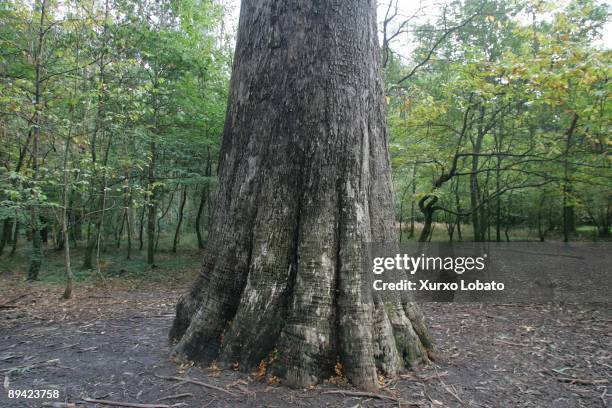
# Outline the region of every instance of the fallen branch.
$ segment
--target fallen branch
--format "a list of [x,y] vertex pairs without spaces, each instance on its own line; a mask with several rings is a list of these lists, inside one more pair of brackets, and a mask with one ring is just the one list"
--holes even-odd
[[184,398],[191,397],[194,395],[190,393],[180,393],[182,394],[177,394],[164,397],[158,399],[157,401],[161,401],[165,400],[174,399]]
[[12,304],[21,299],[29,295],[29,294],[26,293],[19,296],[3,303],[1,304],[0,305],[0,309],[5,308],[14,308],[19,306],[12,305]]
[[42,361],[37,361],[31,364],[0,369],[0,372],[4,372],[21,371],[21,370],[26,371],[36,367],[42,366],[46,364],[56,364],[60,362],[60,359],[50,359],[52,360]]
[[511,342],[499,339],[494,339],[494,343],[495,342],[507,345],[523,347],[531,347],[531,345],[527,344],[526,344]]
[[340,390],[331,390],[329,391],[325,391],[321,394],[338,394],[350,396],[365,397],[373,398],[378,399],[384,399],[391,400],[396,402],[400,402],[400,400],[394,397],[376,393],[360,391]]
[[202,386],[207,388],[212,389],[228,394],[235,397],[239,396],[235,394],[220,387],[206,383],[186,377],[165,376],[161,376],[156,374],[154,375],[158,378],[169,380],[181,381],[190,383]]
[[593,380],[587,379],[571,378],[567,377],[557,377],[558,381],[572,384],[589,385],[593,385],[608,384],[609,381],[606,379],[591,379]]
[[529,308],[533,307],[533,305],[527,304],[523,304],[515,303],[517,304],[510,303],[506,303],[508,304],[494,304],[491,306],[498,307],[514,307],[525,308]]
[[172,408],[178,406],[177,404],[172,405],[162,404],[149,404],[135,403],[115,401],[107,400],[103,400],[91,399],[86,397],[82,397],[81,400],[85,402],[100,404],[105,405],[111,405],[124,407],[143,408]]

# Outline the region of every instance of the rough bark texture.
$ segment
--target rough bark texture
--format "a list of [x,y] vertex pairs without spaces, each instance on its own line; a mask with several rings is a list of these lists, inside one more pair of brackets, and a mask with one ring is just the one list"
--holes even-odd
[[426,347],[432,347],[418,307],[407,299],[384,304],[364,288],[361,255],[363,241],[394,242],[396,237],[381,80],[379,74],[375,2],[367,0],[319,1],[244,0],[242,4],[234,67],[220,159],[219,188],[214,220],[201,275],[177,306],[177,313],[170,335],[176,342],[173,354],[193,360],[237,363],[247,371],[266,358],[274,372],[293,385],[306,387],[330,376],[336,363],[340,362],[348,379],[355,385],[367,389],[377,389],[377,370],[391,376],[417,362],[427,361]]

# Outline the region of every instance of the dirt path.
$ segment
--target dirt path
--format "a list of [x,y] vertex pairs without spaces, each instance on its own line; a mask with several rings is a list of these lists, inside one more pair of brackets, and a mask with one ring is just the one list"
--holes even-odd
[[[425,309],[442,356],[441,361],[386,383],[383,393],[391,398],[384,399],[325,393],[333,390],[350,389],[328,383],[309,390],[293,390],[274,383],[255,380],[256,375],[229,370],[179,366],[168,359],[167,331],[171,322],[173,306],[182,288],[163,291],[153,286],[139,286],[102,292],[96,287],[85,288],[75,301],[60,303],[53,288],[5,288],[0,293],[0,304],[24,293],[31,293],[13,302],[15,307],[0,308],[0,381],[4,380],[5,389],[0,390],[0,407],[42,407],[43,400],[7,399],[7,389],[59,389],[60,399],[47,401],[75,403],[79,406],[96,406],[83,398],[140,403],[151,403],[191,407],[242,407],[251,406],[284,407],[290,406],[315,407],[400,406],[411,406],[434,407],[604,407],[612,402],[609,383],[612,379],[610,308],[533,306],[446,304],[426,304]],[[189,376],[219,389],[162,378],[158,376]]]

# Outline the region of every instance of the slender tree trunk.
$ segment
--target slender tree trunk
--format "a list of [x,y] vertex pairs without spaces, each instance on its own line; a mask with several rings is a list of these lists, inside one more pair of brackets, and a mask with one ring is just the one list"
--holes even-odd
[[[161,230],[161,222],[166,216],[172,207],[174,200],[175,194],[179,187],[178,183],[171,192],[166,208],[162,212],[158,218],[156,218],[156,233],[154,249],[155,253],[158,249],[159,242]],[[158,202],[163,205],[163,197],[165,192],[162,190],[159,197]]]
[[433,230],[433,217],[436,209],[435,205],[438,201],[438,197],[426,195],[421,198],[418,203],[419,208],[424,217],[423,228],[419,237],[418,242],[428,242],[431,238]]
[[21,226],[19,221],[16,221],[13,233],[12,246],[11,250],[9,254],[9,257],[13,257],[15,255],[18,244],[19,233],[20,229]]
[[538,204],[537,223],[539,239],[542,242],[546,241],[545,240],[545,234],[542,223],[542,216],[543,208],[545,200],[545,196],[546,195],[542,194]]
[[187,200],[187,188],[186,184],[183,188],[183,190],[179,209],[177,226],[175,232],[173,243],[172,252],[176,254],[180,231],[183,220],[183,216],[185,204]]
[[564,164],[563,195],[563,207],[562,211],[563,223],[563,228],[564,242],[568,242],[571,234],[575,232],[575,217],[573,193],[573,187],[571,183],[571,174],[572,170],[569,162],[569,158],[572,145],[572,137],[578,123],[578,115],[575,114],[570,125],[570,126],[566,132],[566,142]]
[[201,192],[200,196],[200,200],[198,208],[195,222],[195,226],[198,243],[198,249],[204,249],[204,240],[202,235],[201,226],[201,221],[207,197],[207,192],[208,186],[204,185]]
[[[483,227],[482,223],[485,221],[481,217],[481,211],[479,211],[479,187],[478,178],[479,158],[478,154],[480,153],[484,136],[484,132],[479,128],[475,143],[473,145],[473,153],[475,153],[472,157],[470,180],[470,195],[471,211],[474,241],[484,241]],[[484,115],[484,108],[481,108],[480,118],[481,122]]]
[[139,250],[140,252],[143,248],[144,244],[144,218],[147,211],[148,205],[148,200],[143,207],[140,217],[139,228]]
[[[131,258],[132,244],[132,238],[134,229],[135,215],[134,209],[132,203],[133,202],[131,181],[129,181],[125,199],[125,211],[126,219],[125,217],[127,235],[126,236],[127,241],[126,256],[127,261]],[[126,179],[130,180],[129,176],[131,173],[131,168],[130,172],[126,174]]]
[[[98,162],[97,154],[98,138],[100,133],[104,134],[105,130],[106,88],[106,74],[105,74],[108,37],[108,21],[110,10],[109,0],[105,0],[104,17],[104,21],[102,33],[102,41],[98,63],[99,71],[98,75],[99,87],[97,102],[97,109],[92,133],[90,150],[93,167],[91,187],[91,214],[88,223],[88,241],[86,247],[84,258],[83,269],[93,269],[93,256],[94,252],[99,246],[100,230],[102,223],[102,213],[104,212],[100,205],[105,199],[106,191],[104,187],[100,188],[98,201],[93,196],[96,189],[94,188],[100,177],[97,166]],[[105,168],[103,171],[101,186],[105,186],[106,182]],[[107,158],[112,138],[109,137],[106,153]],[[107,164],[105,159],[104,167]],[[96,207],[96,200],[99,204]]]
[[[42,67],[42,54],[45,31],[44,27],[46,10],[46,0],[41,0],[38,4],[40,15],[37,48],[35,58],[35,110],[33,126],[32,165],[32,181],[34,185],[38,182],[38,152],[40,140],[41,115],[42,103],[41,73]],[[33,200],[30,211],[31,215],[32,250],[28,275],[28,280],[37,280],[42,264],[43,253],[41,235],[39,205],[37,200]]]
[[409,238],[414,237],[415,233],[415,219],[416,213],[415,209],[416,203],[416,175],[417,165],[416,160],[413,166],[412,177],[412,191],[411,206],[410,227]]
[[220,156],[219,188],[212,228],[201,275],[179,303],[170,338],[176,339],[173,354],[202,362],[239,363],[242,370],[251,370],[265,359],[274,374],[285,379],[287,384],[305,387],[327,378],[339,361],[348,380],[363,389],[378,389],[377,371],[391,377],[413,364],[428,360],[426,347],[432,347],[420,310],[407,296],[385,303],[363,283],[368,271],[362,271],[362,242],[396,242],[393,197],[386,136],[382,84],[379,74],[376,5],[372,0],[348,0],[337,2],[263,0],[259,2],[244,0],[242,4],[231,89]]
[[92,237],[92,225],[90,220],[87,226],[87,241],[84,253],[84,258],[82,268],[88,270],[93,269],[93,253],[95,245],[95,241]]
[[121,240],[126,222],[127,222],[128,214],[127,209],[124,209],[124,210],[121,215],[121,220],[119,223],[119,227],[117,231],[116,238],[116,247],[118,250],[121,246]]
[[155,236],[156,229],[157,213],[158,189],[155,185],[155,178],[154,173],[156,150],[156,145],[154,141],[151,141],[151,161],[149,165],[148,176],[149,183],[151,190],[150,194],[151,196],[148,203],[147,222],[147,226],[146,230],[147,234],[147,262],[150,266],[154,264],[155,242],[156,234]]
[[132,245],[132,220],[129,214],[126,220],[127,224],[127,242],[126,255],[126,259],[129,260],[131,259]]
[[462,240],[462,235],[461,224],[462,218],[459,214],[463,213],[462,212],[461,199],[460,201],[459,188],[460,186],[459,179],[457,179],[455,191],[455,201],[457,213],[456,218],[457,239],[460,243]]
[[1,256],[6,245],[12,243],[13,228],[14,224],[13,218],[6,218],[3,222],[3,227],[2,236],[0,240],[0,256]]
[[72,295],[74,277],[71,266],[69,229],[68,225],[69,221],[68,204],[69,206],[69,189],[68,166],[70,151],[71,134],[69,135],[65,145],[63,169],[63,204],[61,222],[62,233],[64,244],[64,254],[66,274],[66,286],[62,298],[66,299],[70,299]]
[[205,176],[208,178],[202,189],[198,210],[195,223],[199,249],[204,249],[204,241],[202,233],[202,218],[205,204],[209,204],[208,207],[208,214],[207,231],[209,231],[210,223],[210,179],[212,176],[212,162],[210,150],[210,147],[207,147],[207,158],[205,172]]

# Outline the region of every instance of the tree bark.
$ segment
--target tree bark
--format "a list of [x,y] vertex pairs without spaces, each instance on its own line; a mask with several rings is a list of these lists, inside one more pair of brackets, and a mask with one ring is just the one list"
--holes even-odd
[[426,349],[432,345],[419,308],[407,298],[385,304],[371,293],[361,266],[362,242],[396,242],[393,200],[380,72],[374,0],[348,0],[340,2],[320,2],[312,0],[243,0],[228,107],[221,150],[218,198],[202,271],[190,291],[180,299],[170,336],[175,341],[174,356],[205,362],[239,363],[242,370],[251,370],[264,359],[274,374],[285,379],[287,385],[308,386],[330,376],[339,361],[347,378],[358,388],[378,389],[377,370],[391,377],[414,363],[428,360]]

